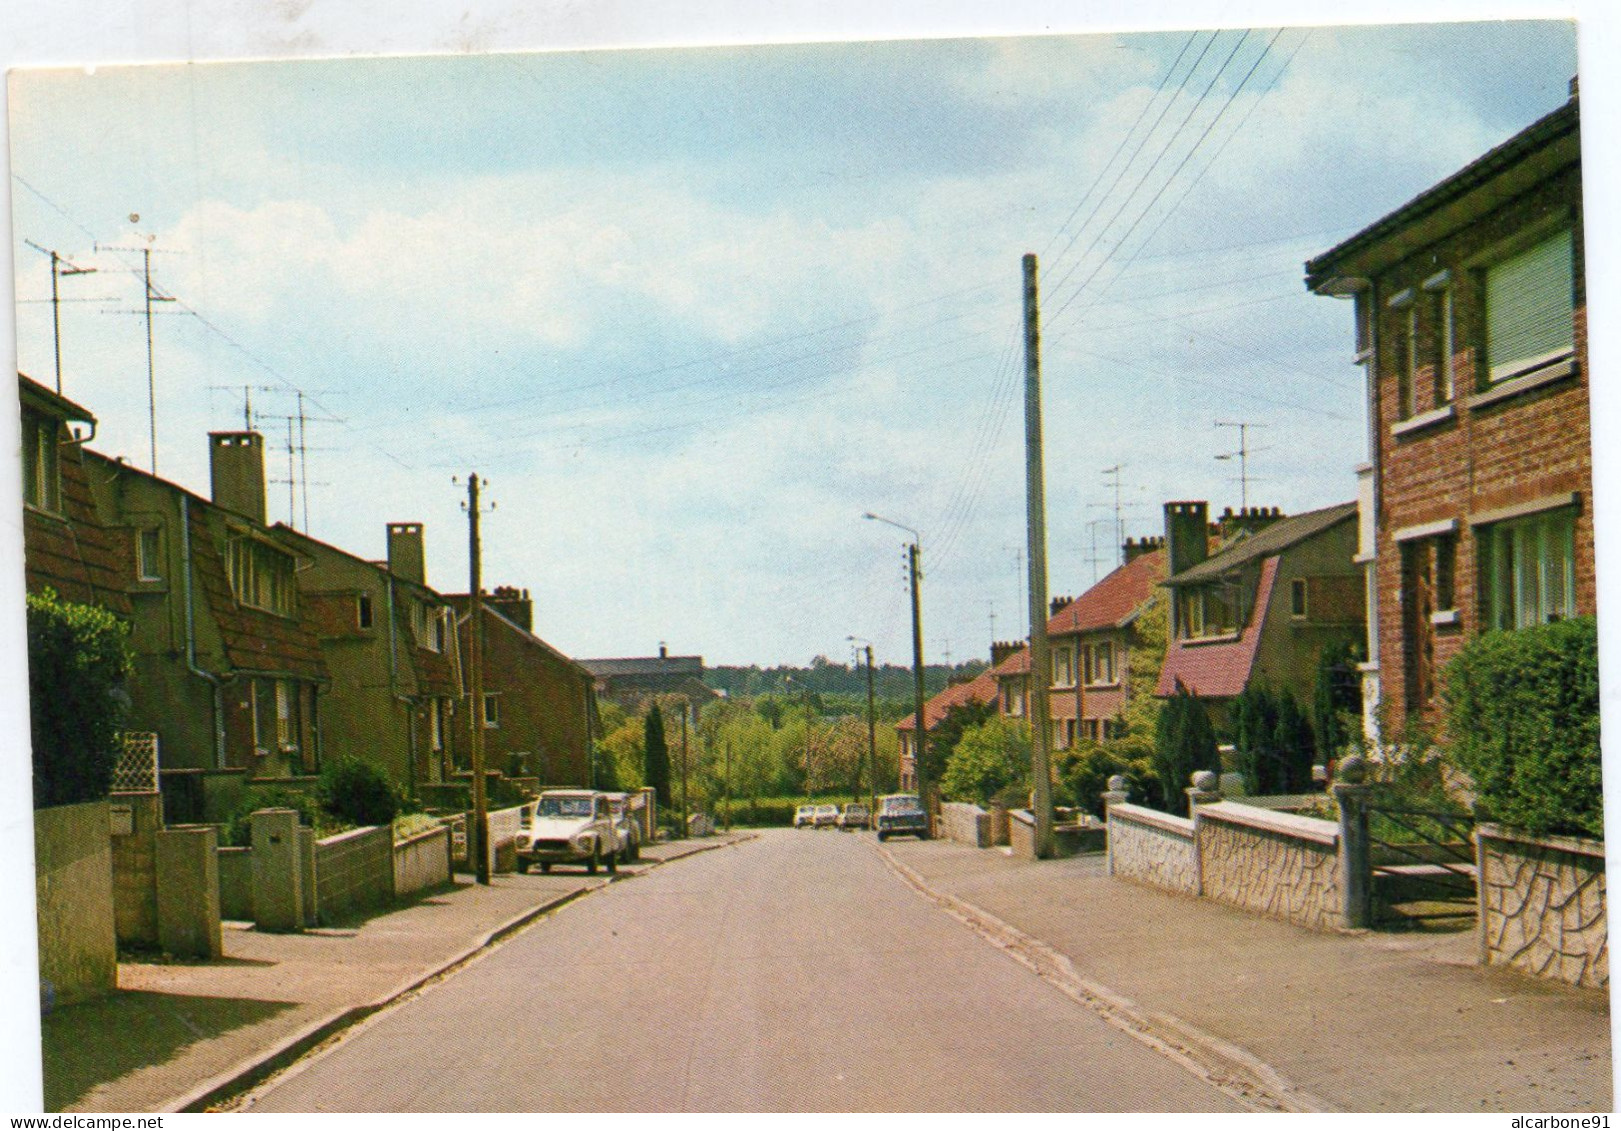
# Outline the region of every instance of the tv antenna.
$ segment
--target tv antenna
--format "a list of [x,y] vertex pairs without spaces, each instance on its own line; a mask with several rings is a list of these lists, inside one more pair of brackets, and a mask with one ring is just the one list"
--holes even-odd
[[[64,276],[73,276],[96,273],[97,269],[93,267],[83,267],[73,263],[54,249],[48,249],[30,240],[24,239],[25,244],[50,257],[52,278],[51,283],[51,295],[55,372],[55,390],[58,395],[63,393],[61,351],[59,279]],[[99,300],[78,300],[83,301],[103,301]]]
[[[139,247],[94,244],[95,251],[139,251],[143,256],[142,276],[144,284],[144,310],[146,326],[148,382],[150,456],[150,470],[155,476],[157,469],[155,414],[155,379],[153,337],[153,303],[175,303],[175,297],[164,293],[155,288],[151,276],[151,257],[156,236],[136,234],[146,242]],[[130,213],[129,222],[133,225],[140,221],[139,213]]]
[[1218,454],[1214,458],[1220,461],[1227,461],[1237,458],[1240,464],[1241,508],[1248,509],[1248,500],[1247,491],[1250,480],[1247,470],[1247,459],[1252,452],[1268,450],[1264,448],[1251,448],[1248,443],[1247,434],[1249,429],[1267,427],[1262,423],[1244,421],[1226,421],[1216,420],[1213,425],[1218,428],[1230,428],[1237,429],[1239,433],[1239,446],[1236,451]]

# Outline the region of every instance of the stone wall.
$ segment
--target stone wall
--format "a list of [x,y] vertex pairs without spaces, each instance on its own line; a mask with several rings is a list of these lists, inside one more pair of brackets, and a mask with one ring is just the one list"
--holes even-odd
[[386,905],[393,900],[393,840],[391,827],[379,826],[354,830],[326,838],[316,843],[316,899],[318,916],[322,923],[329,923]]
[[951,840],[981,848],[990,847],[993,843],[990,813],[977,805],[951,802],[942,805],[942,825],[946,836]]
[[1202,894],[1228,904],[1315,929],[1328,930],[1345,926],[1344,899],[1340,882],[1339,829],[1337,823],[1225,802],[1197,807],[1195,821]]
[[515,872],[516,868],[516,842],[521,826],[521,816],[525,806],[521,805],[504,809],[494,810],[487,813],[488,846],[491,873]]
[[217,858],[221,915],[223,919],[252,922],[254,917],[251,849],[244,847],[218,847]]
[[1201,893],[1200,871],[1194,821],[1127,803],[1116,803],[1109,806],[1107,843],[1110,875],[1196,896]]
[[116,793],[110,796],[109,808],[112,834],[111,844],[116,935],[120,943],[154,946],[159,943],[156,856],[157,835],[163,824],[162,797],[157,793]]
[[116,989],[117,955],[108,803],[101,801],[37,810],[34,814],[37,930],[39,946],[39,975],[58,1005],[104,995]]
[[1479,880],[1481,961],[1486,965],[1504,965],[1535,976],[1586,987],[1605,988],[1608,980],[1606,889],[1604,843],[1572,837],[1534,837],[1485,823],[1476,829]]
[[396,897],[403,897],[449,883],[452,879],[451,864],[450,830],[444,825],[396,843],[393,848],[394,892]]

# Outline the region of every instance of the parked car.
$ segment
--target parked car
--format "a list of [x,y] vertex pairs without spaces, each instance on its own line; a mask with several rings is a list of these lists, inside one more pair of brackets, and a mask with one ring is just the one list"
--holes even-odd
[[886,795],[880,799],[876,827],[879,841],[895,835],[912,835],[925,840],[929,836],[928,819],[917,796],[912,794]]
[[620,845],[619,859],[621,863],[630,863],[639,859],[641,834],[639,824],[632,812],[630,804],[630,795],[622,792],[611,792],[603,795],[608,799],[611,816]]
[[866,805],[855,803],[845,805],[839,815],[837,823],[840,829],[849,830],[858,828],[864,830],[870,827],[870,811]]
[[816,806],[810,805],[801,805],[796,810],[793,825],[795,829],[801,828],[814,827],[815,820]]
[[836,827],[839,813],[838,806],[831,804],[815,805],[813,827],[818,829]]
[[557,863],[584,863],[589,874],[594,874],[603,863],[610,873],[617,872],[617,861],[621,848],[606,795],[591,790],[549,790],[542,793],[530,810],[528,829],[521,829],[517,839],[517,869],[522,874],[533,863],[545,874]]

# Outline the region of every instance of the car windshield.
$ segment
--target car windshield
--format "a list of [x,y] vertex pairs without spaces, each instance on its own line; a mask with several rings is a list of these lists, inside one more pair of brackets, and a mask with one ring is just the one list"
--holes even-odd
[[539,800],[537,813],[540,817],[559,818],[574,818],[589,817],[593,815],[593,799],[588,797],[544,797]]
[[883,813],[893,814],[921,812],[921,805],[916,797],[898,797],[884,799],[881,804]]

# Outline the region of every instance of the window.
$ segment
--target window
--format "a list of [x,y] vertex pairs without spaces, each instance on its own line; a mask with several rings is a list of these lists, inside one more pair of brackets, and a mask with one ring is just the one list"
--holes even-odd
[[1456,535],[1448,534],[1436,538],[1433,545],[1435,601],[1437,613],[1456,609],[1455,584],[1456,556]]
[[26,503],[35,508],[60,514],[60,499],[59,450],[60,424],[55,420],[32,413],[24,413],[22,425],[22,462],[24,497]]
[[1085,681],[1090,686],[1115,684],[1116,680],[1114,668],[1114,647],[1111,641],[1103,641],[1088,646],[1084,649],[1085,665]]
[[443,651],[444,634],[443,619],[439,610],[429,603],[421,601],[412,601],[411,606],[411,618],[413,635],[418,646],[428,650],[439,652]]
[[1434,403],[1437,409],[1450,404],[1455,398],[1453,315],[1453,297],[1450,285],[1443,283],[1431,296],[1431,311],[1434,327],[1433,343]]
[[1052,734],[1052,744],[1054,749],[1067,749],[1073,744],[1075,735],[1075,719],[1056,719],[1051,722]]
[[1416,392],[1419,349],[1418,340],[1417,310],[1412,301],[1411,291],[1404,291],[1392,304],[1402,303],[1392,316],[1392,362],[1397,381],[1398,419],[1407,420],[1416,414]]
[[1575,510],[1567,508],[1491,525],[1479,534],[1485,622],[1488,628],[1513,629],[1551,622],[1575,615],[1574,548]]
[[1574,350],[1574,276],[1572,231],[1568,228],[1485,269],[1485,347],[1488,383],[1504,381],[1569,355]]
[[484,727],[493,729],[499,727],[499,712],[498,693],[485,693],[483,707]]
[[261,677],[253,680],[251,699],[253,741],[257,752],[262,756],[278,751],[286,753],[297,752],[301,746],[300,686],[293,681]]
[[284,616],[292,616],[294,612],[294,563],[291,556],[257,540],[242,536],[233,536],[227,544],[227,567],[233,592],[239,604]]
[[435,609],[433,639],[434,639],[433,650],[439,652],[444,652],[446,647],[447,629],[449,610],[445,608]]
[[139,529],[136,538],[137,575],[140,581],[158,581],[163,579],[162,569],[160,530],[155,528]]
[[1177,593],[1179,631],[1182,638],[1194,639],[1230,635],[1237,632],[1238,620],[1234,604],[1224,584],[1215,584],[1182,589]]
[[1026,710],[1024,689],[1017,687],[1010,687],[1006,694],[1006,713],[1013,717],[1022,717]]
[[1306,579],[1302,578],[1291,579],[1290,611],[1293,618],[1304,619],[1308,616],[1308,588]]
[[1055,648],[1052,654],[1053,686],[1060,687],[1070,687],[1074,685],[1073,655],[1071,649],[1067,647]]
[[444,749],[445,741],[445,713],[443,700],[436,698],[430,698],[428,705],[430,744],[433,752],[440,752]]
[[363,593],[356,596],[356,615],[358,628],[365,630],[373,627],[373,607],[371,595]]

